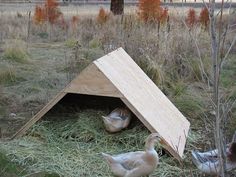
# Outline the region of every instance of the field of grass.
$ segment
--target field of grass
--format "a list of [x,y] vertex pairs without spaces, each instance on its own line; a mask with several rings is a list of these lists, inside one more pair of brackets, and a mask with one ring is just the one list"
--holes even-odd
[[[0,142],[0,177],[15,176],[64,176],[68,177],[83,176],[111,176],[111,172],[101,156],[101,151],[113,154],[130,151],[140,150],[144,149],[144,140],[149,133],[146,127],[134,117],[130,126],[120,133],[110,134],[105,131],[101,119],[101,115],[105,115],[109,112],[108,108],[100,109],[82,108],[78,105],[58,106],[30,129],[24,137],[13,140],[6,140],[49,101],[56,94],[62,89],[84,68],[94,60],[119,47],[123,47],[134,60],[186,117],[192,123],[186,147],[183,163],[179,163],[163,151],[158,144],[157,149],[161,157],[159,166],[152,175],[153,177],[178,176],[204,176],[192,165],[190,152],[193,148],[203,151],[214,147],[213,131],[214,131],[211,96],[212,91],[210,77],[211,77],[210,38],[208,31],[198,23],[191,30],[184,24],[186,15],[175,9],[169,11],[170,19],[168,23],[161,24],[160,29],[156,23],[145,24],[139,20],[133,9],[121,17],[110,16],[106,23],[98,23],[96,19],[98,8],[94,7],[95,11],[91,10],[89,15],[73,8],[65,14],[65,20],[69,27],[65,29],[60,22],[51,27],[49,24],[37,25],[30,21],[31,26],[28,34],[28,17],[26,13],[16,15],[17,10],[7,13],[0,13],[0,127],[3,138]],[[227,99],[232,103],[236,97],[235,68],[236,47],[235,46],[224,64],[221,80],[221,90],[222,100]],[[227,140],[231,139],[232,134],[235,130],[236,124],[235,118],[236,112],[234,104],[228,116],[227,132]],[[71,21],[71,15],[79,15],[79,23],[72,27]],[[226,38],[226,46],[229,46],[236,31],[232,31]],[[232,24],[236,21],[230,20]]]

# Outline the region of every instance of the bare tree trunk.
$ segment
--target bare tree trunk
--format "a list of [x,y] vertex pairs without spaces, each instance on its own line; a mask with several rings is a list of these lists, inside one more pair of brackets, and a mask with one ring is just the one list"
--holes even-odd
[[124,12],[124,0],[111,0],[111,3],[110,8],[111,12],[115,15],[122,15]]
[[220,71],[220,62],[218,54],[219,52],[219,48],[220,42],[218,42],[217,38],[216,27],[215,6],[215,0],[211,0],[211,1],[209,9],[210,25],[211,45],[211,54],[213,69],[213,78],[212,76],[213,82],[213,98],[214,108],[216,113],[215,118],[215,143],[216,147],[218,150],[218,157],[220,169],[219,174],[222,177],[226,177],[225,159],[226,159],[225,155],[224,138],[223,133],[223,129],[221,125],[223,125],[223,123],[221,117],[220,99],[219,92]]

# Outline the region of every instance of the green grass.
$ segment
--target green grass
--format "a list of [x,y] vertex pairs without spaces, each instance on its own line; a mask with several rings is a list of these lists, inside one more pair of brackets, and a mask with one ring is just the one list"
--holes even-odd
[[236,62],[234,58],[236,56],[231,56],[231,58],[230,58],[226,61],[224,66],[222,70],[221,79],[221,83],[223,87],[228,88],[236,86],[236,80],[235,82],[236,76]]
[[3,57],[3,59],[16,62],[21,63],[28,63],[28,58],[29,60],[27,52],[19,48],[8,48],[6,49],[5,49]]
[[[15,163],[10,161],[10,158],[6,156],[6,151],[0,149],[0,176],[3,177],[22,177],[27,176],[27,173],[25,169],[21,166]],[[41,172],[39,173],[34,173],[36,174],[31,176],[33,177],[35,176],[40,177],[59,177],[59,175],[54,173]]]
[[20,167],[14,163],[12,163],[9,159],[5,154],[6,153],[4,153],[0,151],[0,176],[3,177],[7,176],[10,177],[16,177],[23,176],[25,174],[24,169]]
[[186,94],[181,96],[180,96],[174,99],[173,102],[178,109],[186,116],[192,119],[195,117],[197,117],[205,110],[204,105],[205,105],[199,98],[192,95]]

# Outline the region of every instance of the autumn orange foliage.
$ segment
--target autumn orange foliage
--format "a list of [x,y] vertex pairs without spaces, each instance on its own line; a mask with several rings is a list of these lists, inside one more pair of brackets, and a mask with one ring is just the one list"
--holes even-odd
[[165,7],[161,14],[160,22],[163,23],[165,23],[168,18],[169,14],[168,16],[168,9],[166,8]]
[[36,24],[41,24],[46,21],[47,21],[51,24],[55,24],[56,22],[62,14],[58,6],[59,5],[57,1],[58,0],[45,0],[44,6],[40,7],[36,5],[35,10],[34,16],[34,20]]
[[160,6],[161,3],[160,0],[139,0],[139,3],[138,14],[141,20],[145,22],[157,22],[162,23],[166,21],[168,17],[168,10],[166,7],[165,9]]
[[72,24],[78,24],[79,20],[79,17],[77,16],[72,16]]
[[55,24],[55,23],[62,14],[58,6],[59,5],[57,1],[55,0],[46,0],[45,4],[45,8],[47,19],[51,24]]
[[64,30],[67,30],[69,27],[68,23],[65,21],[67,20],[65,20],[63,15],[61,15],[60,20],[58,22],[59,26]]
[[188,12],[186,20],[187,25],[191,28],[197,23],[196,11],[194,9],[190,8],[188,11]]
[[101,7],[98,14],[97,18],[97,22],[100,24],[103,24],[107,22],[109,18],[110,14],[104,10],[105,9]]
[[77,16],[72,16],[71,21],[72,28],[74,32],[77,30],[77,26],[79,21],[79,17]]
[[199,22],[204,26],[206,27],[204,28],[207,28],[209,23],[209,13],[207,8],[205,7],[203,8],[202,9],[200,13],[199,20]]
[[45,12],[44,8],[41,7],[37,5],[36,4],[34,16],[33,18],[35,23],[37,24],[41,24],[45,22],[46,18]]

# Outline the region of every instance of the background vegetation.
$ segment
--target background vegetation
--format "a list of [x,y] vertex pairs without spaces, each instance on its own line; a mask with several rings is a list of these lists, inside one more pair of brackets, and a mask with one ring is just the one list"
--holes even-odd
[[[203,151],[214,147],[213,129],[214,113],[211,100],[212,84],[209,78],[212,70],[210,57],[211,49],[208,28],[209,20],[204,9],[188,9],[181,12],[175,9],[166,9],[157,5],[154,14],[145,6],[141,6],[136,13],[126,13],[122,16],[114,16],[102,8],[97,15],[79,15],[79,13],[71,14],[61,10],[59,6],[48,0],[43,5],[35,7],[35,12],[10,14],[6,13],[0,13],[0,122],[0,126],[3,138],[9,137],[49,101],[57,92],[63,88],[84,68],[94,60],[119,47],[123,47],[134,60],[187,118],[192,123],[183,163],[181,164],[157,148],[160,155],[163,154],[160,165],[152,176],[202,176],[191,163],[190,150],[195,149]],[[143,149],[143,142],[148,133],[147,129],[135,118],[130,127],[121,133],[111,135],[104,131],[101,121],[101,115],[107,114],[110,110],[82,110],[78,107],[70,105],[66,108],[60,107],[52,114],[46,116],[44,120],[35,125],[25,137],[11,141],[0,141],[1,157],[0,176],[6,176],[10,174],[17,176],[32,175],[49,175],[44,172],[67,176],[110,176],[111,174],[106,164],[100,156],[100,152],[117,153]],[[236,94],[235,71],[235,55],[236,49],[233,45],[233,49],[224,64],[221,78],[220,95],[234,101]],[[232,30],[226,38],[226,46],[231,45],[235,33],[234,28],[235,18],[232,10],[223,17],[231,24],[230,30]],[[236,124],[235,117],[235,106],[233,106],[228,117],[227,130],[227,140],[231,139]],[[47,13],[49,8],[53,8],[52,13]],[[49,121],[56,117],[56,121]]]

